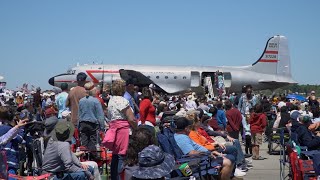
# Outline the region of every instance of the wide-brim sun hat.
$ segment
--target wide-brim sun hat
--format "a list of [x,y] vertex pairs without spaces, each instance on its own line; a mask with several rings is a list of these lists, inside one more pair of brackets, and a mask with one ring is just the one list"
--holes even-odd
[[138,159],[139,165],[138,169],[137,169],[132,172],[132,176],[136,178],[143,179],[156,179],[161,178],[171,173],[175,165],[175,161],[173,156],[167,153],[164,153],[159,147],[154,145],[150,145],[142,150],[138,155]]
[[69,121],[65,120],[59,120],[57,124],[56,124],[54,129],[52,133],[52,138],[57,141],[64,141],[71,142],[74,132],[75,128],[73,124]]

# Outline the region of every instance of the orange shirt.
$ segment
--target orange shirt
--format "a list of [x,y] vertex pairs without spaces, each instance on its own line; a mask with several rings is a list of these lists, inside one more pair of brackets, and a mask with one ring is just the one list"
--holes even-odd
[[213,147],[212,143],[208,142],[206,138],[198,133],[197,131],[190,131],[189,136],[194,142],[204,147],[210,151],[214,150],[214,145]]

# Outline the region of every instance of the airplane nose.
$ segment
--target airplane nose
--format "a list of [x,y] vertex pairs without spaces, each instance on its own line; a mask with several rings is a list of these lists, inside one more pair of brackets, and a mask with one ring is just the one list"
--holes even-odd
[[49,79],[48,82],[50,85],[54,86],[54,77],[53,77]]

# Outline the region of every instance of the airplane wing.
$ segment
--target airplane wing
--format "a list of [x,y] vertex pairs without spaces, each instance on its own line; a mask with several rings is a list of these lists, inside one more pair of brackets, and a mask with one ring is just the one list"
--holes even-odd
[[147,86],[154,83],[152,82],[154,81],[152,81],[147,77],[140,72],[132,70],[130,70],[120,69],[119,72],[122,79],[126,81],[130,79],[134,84],[137,84]]
[[185,90],[185,88],[183,87],[178,86],[175,84],[169,84],[165,82],[157,82],[159,83],[154,82],[143,74],[141,72],[133,70],[124,69],[120,69],[119,72],[122,79],[126,81],[130,79],[134,84],[142,86],[149,86],[150,84],[154,84],[158,90],[164,91],[168,93],[177,93],[177,92]]

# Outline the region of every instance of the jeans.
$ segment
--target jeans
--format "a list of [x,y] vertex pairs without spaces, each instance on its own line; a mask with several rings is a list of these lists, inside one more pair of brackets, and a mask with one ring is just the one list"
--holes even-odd
[[97,133],[98,127],[99,125],[94,123],[88,122],[80,122],[80,135],[81,145],[86,147],[90,150],[92,151],[96,150],[97,138]]
[[[15,169],[9,168],[8,171],[9,174],[13,174],[16,175],[17,174],[17,170]],[[8,180],[15,180],[17,179],[13,178],[9,177]]]
[[236,162],[237,162],[237,149],[233,146],[226,146],[226,148],[224,151],[222,148],[218,148],[217,150],[218,152],[226,154],[226,158],[230,160],[233,164]]
[[232,132],[228,132],[228,135],[233,138],[237,140],[239,139],[239,131],[230,131]]
[[114,154],[112,154],[111,169],[111,180],[119,180],[121,179],[119,174],[120,174],[123,168],[124,157],[125,157],[124,155]]
[[[74,180],[87,180],[87,176],[86,176],[85,172],[81,171],[80,172],[68,173],[63,173],[63,177],[61,178],[56,176],[55,175],[53,179],[56,180],[71,180],[69,179]],[[88,170],[93,176],[93,171],[94,171],[92,167],[89,166]]]
[[236,165],[241,164],[245,159],[241,146],[239,140],[235,139],[233,145],[236,149],[237,150]]

